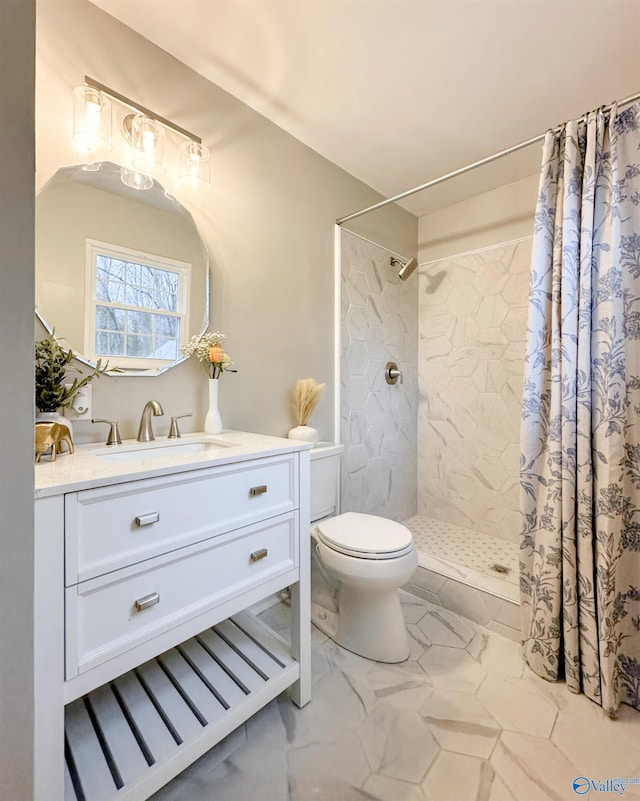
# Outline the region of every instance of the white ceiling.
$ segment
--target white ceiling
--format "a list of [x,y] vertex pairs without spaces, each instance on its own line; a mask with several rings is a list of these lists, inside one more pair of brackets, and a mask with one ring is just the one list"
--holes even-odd
[[[546,129],[604,103],[640,92],[640,1],[629,0],[91,0],[99,6],[384,195],[392,196],[541,133]],[[539,145],[410,198],[402,204],[417,215],[537,172],[540,154]]]

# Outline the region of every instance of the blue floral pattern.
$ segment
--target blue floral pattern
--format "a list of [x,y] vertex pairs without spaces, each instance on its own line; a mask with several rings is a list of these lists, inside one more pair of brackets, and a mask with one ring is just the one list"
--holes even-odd
[[521,575],[522,634],[525,659],[535,672],[550,681],[564,677],[571,691],[584,693],[613,716],[622,701],[640,709],[640,342],[640,103],[619,113],[598,111],[546,134],[534,232],[521,438],[521,504],[522,508]]

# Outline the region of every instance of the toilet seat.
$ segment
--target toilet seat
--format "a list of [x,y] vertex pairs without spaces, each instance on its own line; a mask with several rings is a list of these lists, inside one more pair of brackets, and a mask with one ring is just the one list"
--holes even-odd
[[318,523],[316,529],[318,539],[326,546],[338,552],[355,558],[380,560],[399,558],[411,552],[414,548],[412,533],[403,525],[391,520],[367,514],[348,512]]

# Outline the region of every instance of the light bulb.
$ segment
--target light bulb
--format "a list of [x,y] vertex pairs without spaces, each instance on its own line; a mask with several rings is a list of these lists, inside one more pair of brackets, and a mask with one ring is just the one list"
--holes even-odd
[[149,175],[158,175],[165,172],[165,132],[163,126],[153,118],[139,114],[134,117],[131,127],[131,142],[133,150],[132,163],[137,170]]
[[77,152],[90,156],[95,155],[99,148],[111,150],[111,102],[101,91],[90,86],[80,86],[73,89],[73,137]]

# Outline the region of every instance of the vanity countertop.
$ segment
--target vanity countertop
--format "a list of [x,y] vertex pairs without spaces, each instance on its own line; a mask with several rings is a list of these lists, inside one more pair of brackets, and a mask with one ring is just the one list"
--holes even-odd
[[[122,445],[108,448],[97,443],[76,446],[74,454],[61,453],[53,463],[46,458],[35,466],[35,497],[39,498],[135,480],[155,477],[252,459],[311,449],[311,444],[295,440],[252,433],[229,430],[216,435],[188,434],[176,441],[156,440],[152,443],[138,443],[134,440],[124,441]],[[136,450],[147,451],[146,456],[137,457]],[[153,456],[147,456],[153,450]]]

